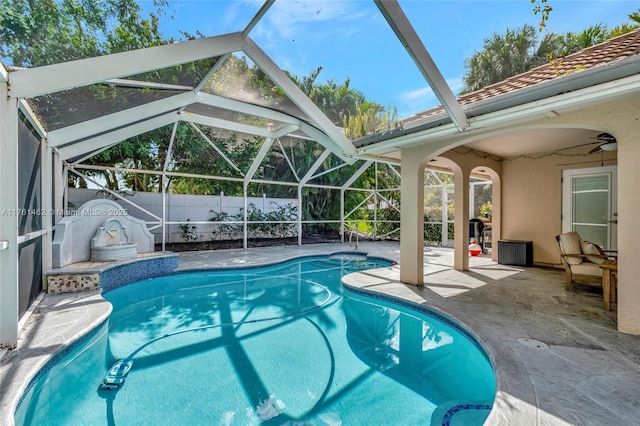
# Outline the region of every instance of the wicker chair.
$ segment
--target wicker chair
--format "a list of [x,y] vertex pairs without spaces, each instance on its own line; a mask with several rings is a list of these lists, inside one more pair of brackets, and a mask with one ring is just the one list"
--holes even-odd
[[569,232],[556,236],[560,251],[562,261],[566,274],[565,288],[569,289],[574,282],[588,283],[602,285],[603,273],[599,265],[608,259],[615,259],[616,255],[609,255],[605,253],[599,245],[581,239],[580,235],[576,232]]

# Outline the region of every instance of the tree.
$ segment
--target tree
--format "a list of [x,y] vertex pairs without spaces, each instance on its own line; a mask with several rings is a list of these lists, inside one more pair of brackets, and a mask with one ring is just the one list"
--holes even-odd
[[484,40],[483,49],[465,61],[466,74],[463,78],[465,87],[462,93],[468,93],[482,88],[546,63],[550,55],[557,50],[558,36],[549,32],[539,39],[534,27],[526,24],[516,29],[507,29],[504,35],[495,33],[490,37]]
[[[558,56],[566,56],[577,52],[581,50],[603,42],[613,37],[612,31],[608,29],[606,25],[602,24],[596,24],[585,29],[578,33],[568,32],[560,38],[559,43]],[[621,26],[616,28],[619,28],[618,32],[623,31]]]
[[639,9],[629,14],[628,17],[631,22],[629,23],[624,23],[617,26],[613,28],[610,32],[610,37],[616,37],[634,30],[640,27],[640,7]]
[[[539,39],[533,26],[526,24],[517,29],[507,29],[504,34],[493,33],[491,37],[484,40],[483,48],[465,61],[464,89],[461,94],[468,93],[502,81],[512,76],[522,73],[560,57],[569,55],[612,38],[626,33],[640,27],[640,9],[627,15],[632,23],[624,23],[612,29],[603,24],[596,24],[576,33],[570,32],[560,35],[548,31]],[[531,0],[534,4],[539,3],[534,8],[534,13],[543,15],[539,30],[545,27],[549,14],[552,10],[545,0]]]
[[[140,8],[135,0],[0,0],[0,55],[16,66],[34,67],[112,53],[136,48],[156,45],[166,42],[161,36],[158,27],[157,15],[153,13],[146,19],[140,15]],[[166,0],[155,0],[158,10],[166,5]]]

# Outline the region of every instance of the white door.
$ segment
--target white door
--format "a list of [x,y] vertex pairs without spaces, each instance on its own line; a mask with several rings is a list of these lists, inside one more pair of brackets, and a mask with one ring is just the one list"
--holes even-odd
[[583,240],[592,241],[607,250],[617,250],[617,166],[602,167],[567,170],[563,170],[563,197],[562,232],[577,231]]

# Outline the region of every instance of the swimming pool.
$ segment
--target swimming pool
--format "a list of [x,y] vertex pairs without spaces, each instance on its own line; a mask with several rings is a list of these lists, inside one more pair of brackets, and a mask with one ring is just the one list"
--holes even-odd
[[[277,424],[302,422],[321,425],[354,424],[440,424],[465,420],[465,424],[483,424],[495,396],[495,378],[490,364],[478,344],[454,324],[427,311],[342,288],[340,280],[344,274],[368,268],[390,266],[386,261],[339,255],[303,258],[266,267],[182,273],[133,283],[103,294],[115,306],[110,320],[43,373],[25,395],[16,412],[16,424]],[[98,389],[113,360],[132,358],[133,366],[121,388],[110,390]]]

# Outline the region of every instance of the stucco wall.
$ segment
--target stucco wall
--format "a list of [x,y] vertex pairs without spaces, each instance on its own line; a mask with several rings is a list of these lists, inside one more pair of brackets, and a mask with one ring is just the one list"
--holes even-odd
[[[529,240],[533,241],[534,264],[560,264],[560,256],[555,238],[562,230],[561,216],[562,212],[562,170],[599,166],[602,162],[602,154],[597,154],[584,157],[573,157],[553,155],[537,159],[525,158],[502,162],[502,239]],[[616,152],[607,152],[604,157],[604,165],[616,165]]]

